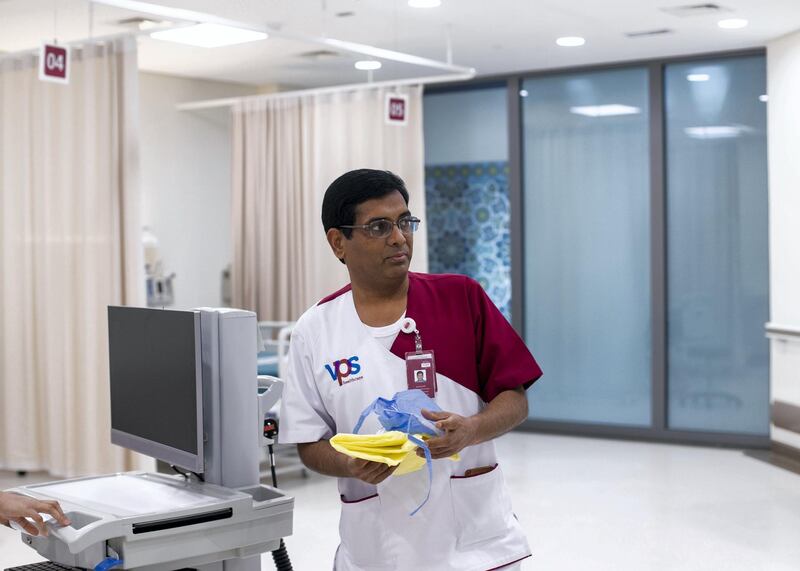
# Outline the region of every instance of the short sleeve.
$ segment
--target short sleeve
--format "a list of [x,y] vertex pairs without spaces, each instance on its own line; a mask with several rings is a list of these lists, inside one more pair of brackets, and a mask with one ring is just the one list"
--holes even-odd
[[279,442],[289,444],[313,442],[332,437],[335,431],[334,421],[325,408],[313,375],[312,356],[309,350],[309,346],[300,332],[295,330],[292,336],[288,356],[287,375],[281,402]]
[[527,346],[477,282],[470,280],[471,288],[469,295],[475,328],[477,360],[480,395],[485,402],[489,402],[503,391],[516,389],[520,387],[527,389],[542,376],[542,371]]

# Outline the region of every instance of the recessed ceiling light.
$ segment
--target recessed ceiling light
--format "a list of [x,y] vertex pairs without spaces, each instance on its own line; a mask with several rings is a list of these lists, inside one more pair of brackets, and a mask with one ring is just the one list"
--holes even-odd
[[703,73],[693,73],[687,75],[687,80],[691,82],[702,82],[710,80],[710,75]]
[[724,19],[719,21],[718,24],[719,27],[725,29],[740,29],[746,27],[748,24],[748,20],[739,18],[732,18],[730,19]]
[[581,46],[585,44],[585,39],[581,37],[561,37],[556,40],[557,45],[564,47],[574,47]]
[[154,32],[149,35],[155,39],[176,42],[201,47],[218,47],[262,40],[268,37],[266,33],[210,23],[204,23],[196,25],[176,28]]
[[364,71],[370,71],[380,69],[382,66],[381,62],[376,60],[362,60],[358,61],[354,64],[356,69]]
[[698,139],[713,139],[736,138],[750,130],[743,126],[736,126],[722,125],[719,126],[688,127],[684,129],[685,134],[691,138]]
[[769,97],[768,96],[767,94],[764,94],[759,96],[759,101],[764,102],[768,102]]
[[613,116],[637,114],[641,113],[641,109],[637,107],[619,104],[604,104],[606,105],[582,106],[575,106],[570,108],[571,113],[592,117],[598,117]]
[[416,8],[430,8],[439,7],[441,4],[441,0],[408,0],[408,6]]
[[522,97],[526,97],[530,94],[529,93],[527,90],[523,89],[521,91],[520,89],[519,95]]

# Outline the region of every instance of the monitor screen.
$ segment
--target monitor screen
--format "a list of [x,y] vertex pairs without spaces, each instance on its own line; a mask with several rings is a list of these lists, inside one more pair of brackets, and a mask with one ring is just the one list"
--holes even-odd
[[202,405],[202,376],[200,348],[200,312],[122,307],[109,306],[108,311],[112,442],[195,472],[203,472]]

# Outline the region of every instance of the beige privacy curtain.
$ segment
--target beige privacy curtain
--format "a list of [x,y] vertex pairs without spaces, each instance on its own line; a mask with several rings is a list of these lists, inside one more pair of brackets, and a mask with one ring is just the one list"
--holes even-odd
[[0,286],[0,468],[47,471],[64,476],[126,469],[132,463],[127,452],[110,444],[110,424],[106,306],[110,304],[142,304],[143,282],[136,180],[138,160],[136,120],[138,94],[136,44],[130,37],[102,44],[73,48],[69,86],[45,83],[37,79],[37,57],[33,55],[0,58]]
[[[339,175],[356,168],[387,169],[400,176],[406,183],[410,196],[410,210],[424,220],[415,238],[412,270],[427,271],[427,245],[425,224],[424,163],[421,87],[360,89],[326,94],[246,100],[233,108],[233,188],[232,221],[234,252],[232,268],[233,305],[256,311],[260,320],[295,320],[313,303],[348,282],[346,268],[331,254],[321,223],[321,201],[327,186]],[[389,125],[384,120],[387,93],[403,93],[409,96],[407,126]]]

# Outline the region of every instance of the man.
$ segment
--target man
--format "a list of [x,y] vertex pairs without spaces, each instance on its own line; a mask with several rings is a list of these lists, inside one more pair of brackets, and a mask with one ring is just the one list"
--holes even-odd
[[64,514],[58,502],[49,500],[43,501],[13,493],[0,492],[0,524],[5,525],[15,522],[29,534],[34,536],[41,535],[48,536],[48,530],[41,514],[48,514],[54,518],[57,523],[63,526],[70,525],[70,521]]
[[[340,526],[341,543],[333,564],[338,571],[377,569],[475,570],[512,569],[532,553],[511,508],[510,500],[491,440],[513,428],[527,417],[526,390],[542,373],[523,343],[477,283],[465,276],[416,274],[408,272],[413,249],[413,233],[420,223],[408,209],[408,194],[402,180],[388,172],[363,169],[343,174],[327,188],[322,207],[322,221],[331,249],[348,270],[351,283],[307,311],[294,328],[289,355],[289,369],[282,405],[282,442],[297,443],[301,459],[309,469],[338,478],[342,507]],[[443,433],[427,442],[434,459],[429,501],[414,516],[409,515],[428,494],[428,470],[392,477],[393,469],[384,464],[351,458],[334,450],[328,442],[335,433],[352,431],[363,409],[378,397],[391,398],[394,393],[408,389],[405,355],[415,350],[415,335],[399,331],[406,318],[414,319],[424,350],[434,350],[437,392],[434,399],[444,412],[423,412]],[[373,432],[380,427],[374,422],[360,432]],[[447,459],[458,452],[459,461]]]

